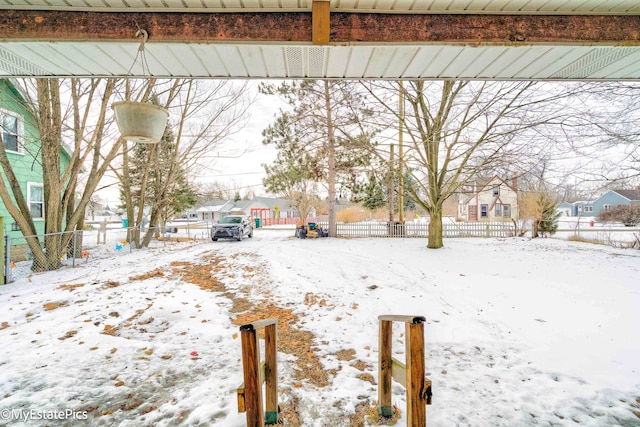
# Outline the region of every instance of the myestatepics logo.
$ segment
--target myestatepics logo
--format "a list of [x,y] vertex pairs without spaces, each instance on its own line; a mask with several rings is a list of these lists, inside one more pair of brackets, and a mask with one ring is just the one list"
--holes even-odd
[[85,420],[89,417],[87,411],[74,411],[70,409],[59,411],[54,410],[50,411],[41,411],[34,409],[29,410],[21,409],[9,409],[5,408],[0,410],[0,420],[19,421],[44,420],[68,420],[72,419],[79,420]]

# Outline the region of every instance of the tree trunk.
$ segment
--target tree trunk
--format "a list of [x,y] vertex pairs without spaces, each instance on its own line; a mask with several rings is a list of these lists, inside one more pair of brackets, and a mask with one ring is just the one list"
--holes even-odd
[[442,208],[440,205],[439,207],[435,207],[429,210],[430,221],[429,225],[428,234],[428,248],[434,249],[438,249],[443,247],[443,236],[442,213]]
[[337,237],[336,209],[336,181],[335,158],[335,140],[332,116],[331,101],[329,90],[329,81],[325,79],[324,83],[327,119],[328,155],[328,195],[329,199],[328,208],[329,212],[328,225],[328,237]]

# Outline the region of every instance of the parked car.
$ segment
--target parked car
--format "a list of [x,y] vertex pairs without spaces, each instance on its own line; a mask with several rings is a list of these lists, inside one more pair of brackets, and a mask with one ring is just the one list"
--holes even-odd
[[250,238],[253,236],[253,222],[250,217],[243,215],[229,215],[220,219],[217,223],[212,226],[211,233],[211,237],[213,241],[223,238],[232,238],[241,241],[245,235]]

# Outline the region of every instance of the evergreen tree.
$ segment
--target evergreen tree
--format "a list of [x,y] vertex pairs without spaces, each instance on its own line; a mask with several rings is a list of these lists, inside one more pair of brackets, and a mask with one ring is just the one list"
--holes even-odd
[[[305,80],[285,83],[278,87],[267,85],[260,86],[263,93],[281,96],[292,108],[287,111],[281,111],[272,124],[263,131],[263,144],[273,144],[282,154],[275,169],[264,168],[273,176],[266,178],[267,185],[276,175],[280,181],[288,177],[294,179],[289,184],[281,186],[291,191],[293,187],[308,181],[326,185],[329,203],[329,237],[336,237],[335,201],[343,186],[354,184],[359,173],[364,170],[371,156],[370,145],[371,134],[364,123],[366,119],[371,116],[371,111],[366,108],[361,87],[347,81],[315,80]],[[284,162],[292,162],[289,166]],[[303,177],[301,182],[297,177]]]
[[539,192],[536,196],[536,200],[538,215],[534,218],[533,231],[533,237],[547,237],[556,233],[558,226],[558,219],[562,213],[556,211],[555,207],[556,203],[555,199],[547,192]]
[[384,186],[379,182],[374,173],[370,173],[367,182],[360,186],[358,193],[354,196],[354,201],[362,204],[367,210],[373,211],[384,206],[386,202],[385,197]]

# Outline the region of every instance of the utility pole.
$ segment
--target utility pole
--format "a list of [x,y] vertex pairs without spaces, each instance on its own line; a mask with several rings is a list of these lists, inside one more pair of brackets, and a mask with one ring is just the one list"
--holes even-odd
[[391,144],[390,148],[389,169],[388,195],[389,201],[389,226],[393,228],[394,216],[394,163],[395,159],[394,150],[394,144]]
[[402,81],[399,81],[399,135],[398,142],[399,140],[398,159],[399,163],[398,170],[399,188],[398,199],[399,221],[403,225],[405,220],[404,215],[404,190],[403,167],[403,134],[404,112],[404,98]]

